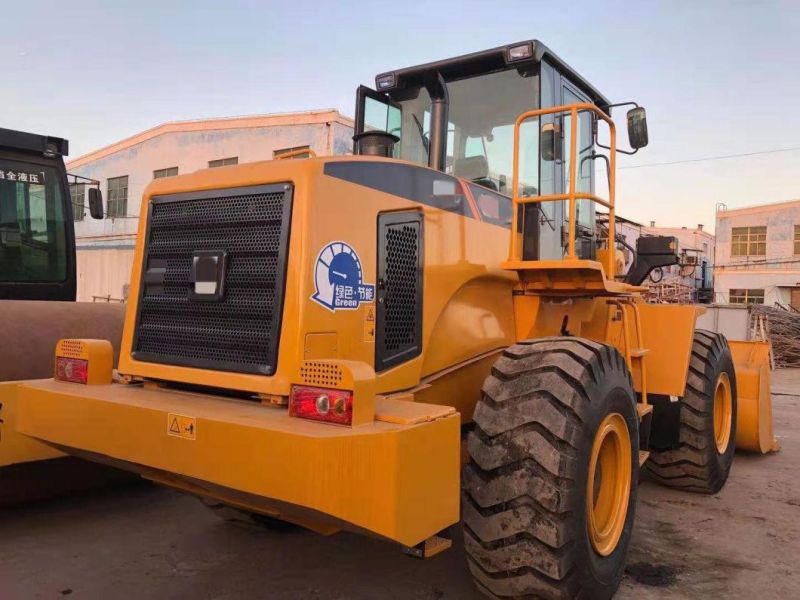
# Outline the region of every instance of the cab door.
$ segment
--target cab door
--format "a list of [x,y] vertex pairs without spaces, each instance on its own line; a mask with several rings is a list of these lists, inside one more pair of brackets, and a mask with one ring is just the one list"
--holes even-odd
[[[400,138],[402,134],[402,127],[401,123],[402,113],[400,107],[385,94],[362,85],[357,89],[356,102],[356,109],[354,129],[354,141],[353,154],[359,154],[357,141],[359,134],[369,131],[384,131]],[[395,154],[399,148],[395,146]]]
[[[592,156],[594,151],[592,121],[592,114],[586,111],[578,113],[577,121],[576,174],[576,190],[583,193],[594,194],[594,163]],[[579,257],[585,259],[594,259],[596,254],[595,235],[595,206],[591,200],[578,200],[577,204],[576,251]],[[570,140],[573,126],[570,114],[564,114],[563,119],[563,126],[560,185],[563,193],[568,192],[570,167]],[[579,103],[591,103],[590,99],[562,77],[561,82],[561,105],[569,105]],[[567,225],[569,217],[566,211],[564,220]]]

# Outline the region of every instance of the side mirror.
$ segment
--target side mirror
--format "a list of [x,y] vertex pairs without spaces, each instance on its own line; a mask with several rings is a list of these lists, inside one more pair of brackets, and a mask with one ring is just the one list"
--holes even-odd
[[627,123],[629,142],[631,148],[637,150],[648,145],[648,133],[645,108],[641,107],[637,107],[630,109],[627,113]]
[[560,158],[560,150],[561,146],[558,126],[554,123],[546,123],[541,126],[540,133],[540,139],[539,144],[542,161],[551,162]]
[[103,219],[104,217],[102,191],[96,187],[90,187],[88,190],[88,198],[90,215],[94,219]]

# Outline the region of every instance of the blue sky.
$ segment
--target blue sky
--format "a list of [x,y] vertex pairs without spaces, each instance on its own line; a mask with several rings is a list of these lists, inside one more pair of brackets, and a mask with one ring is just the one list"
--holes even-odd
[[237,0],[102,2],[96,1],[44,2],[36,0],[5,5],[0,45],[2,126],[69,137],[73,157],[169,120],[265,113],[335,107],[352,116],[356,85],[372,84],[375,73],[530,38],[539,38],[613,100],[637,100],[649,110],[650,146],[633,157],[622,158],[618,184],[618,213],[640,221],[677,226],[713,223],[715,203],[723,202],[732,207],[800,198],[800,151],[668,166],[629,168],[655,163],[800,146],[800,2],[639,1],[635,2],[440,1],[364,2],[248,2]]

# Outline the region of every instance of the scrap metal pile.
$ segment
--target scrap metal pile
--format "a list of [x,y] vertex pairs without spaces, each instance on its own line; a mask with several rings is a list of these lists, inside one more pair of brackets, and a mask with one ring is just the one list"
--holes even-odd
[[771,342],[774,366],[787,368],[800,367],[800,313],[795,310],[761,305],[751,305],[751,329],[754,339],[765,339]]
[[674,276],[655,282],[651,278],[643,283],[648,289],[644,296],[646,301],[650,303],[681,303],[686,304],[694,302],[693,293],[693,287],[682,282],[681,278],[677,276]]

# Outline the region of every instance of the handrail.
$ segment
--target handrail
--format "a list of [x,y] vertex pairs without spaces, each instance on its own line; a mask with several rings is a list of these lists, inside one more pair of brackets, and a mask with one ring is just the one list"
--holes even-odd
[[[609,209],[608,227],[609,239],[605,268],[606,277],[610,279],[615,276],[614,249],[615,245],[612,241],[616,239],[614,202],[615,194],[616,137],[616,130],[613,120],[593,104],[586,103],[573,104],[527,111],[517,117],[514,129],[512,193],[513,204],[511,245],[509,255],[511,260],[519,260],[518,206],[524,204],[565,200],[569,200],[569,223],[567,260],[577,259],[576,248],[576,230],[577,200],[586,199],[599,204]],[[569,112],[572,124],[570,134],[570,163],[568,187],[566,193],[541,196],[520,196],[519,191],[519,151],[521,126],[526,121],[544,115]],[[596,195],[577,191],[576,178],[577,169],[576,164],[578,121],[578,112],[589,111],[608,124],[610,134],[609,153],[608,200],[604,200]]]

